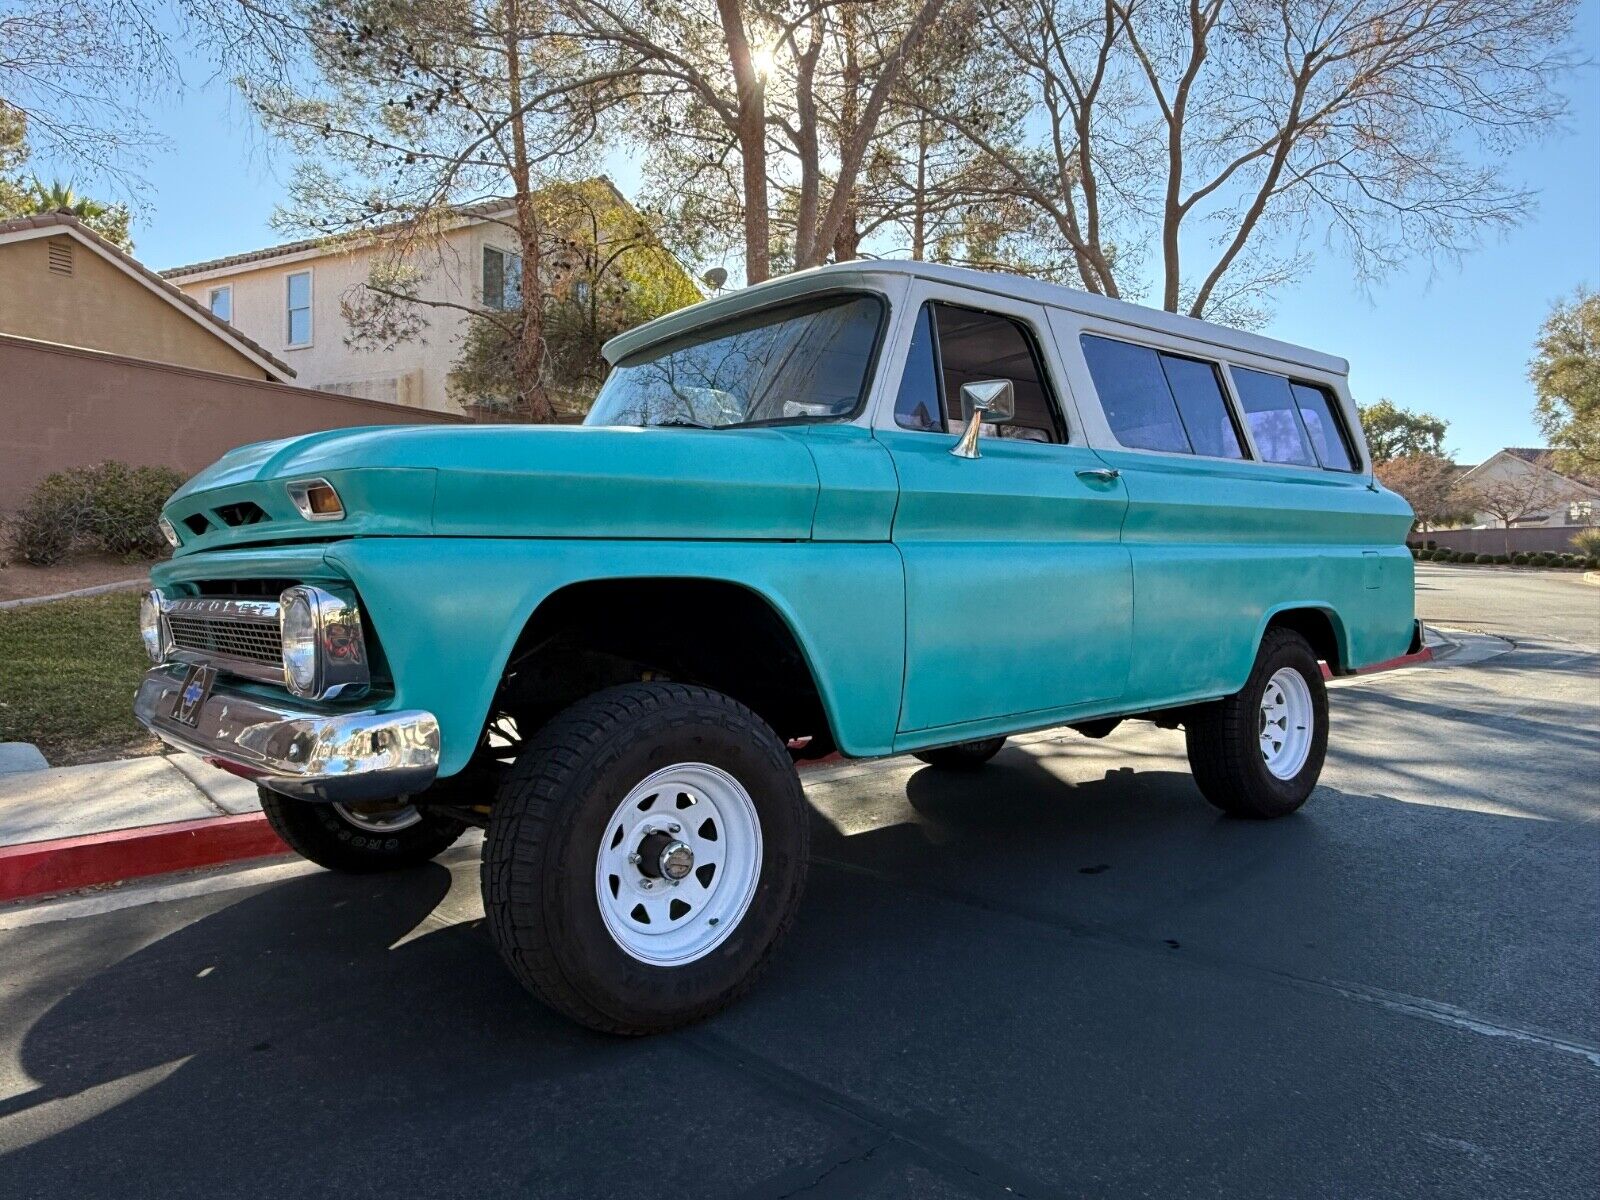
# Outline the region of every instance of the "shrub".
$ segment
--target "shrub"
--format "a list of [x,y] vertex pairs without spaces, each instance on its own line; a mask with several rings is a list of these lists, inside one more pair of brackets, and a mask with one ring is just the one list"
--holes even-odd
[[1479,564],[1494,564],[1496,555],[1481,553],[1476,555],[1475,561]]
[[1505,565],[1510,563],[1511,559],[1510,555],[1502,553],[1493,556],[1494,562],[1498,565]]
[[1419,561],[1432,561],[1434,558],[1434,552],[1432,549],[1424,548],[1417,551],[1416,556]]
[[1543,552],[1532,555],[1531,560],[1532,565],[1539,567],[1547,567],[1550,563],[1550,556]]
[[1525,552],[1519,552],[1511,555],[1511,562],[1515,565],[1525,565],[1529,562],[1530,556]]
[[1581,530],[1574,534],[1571,540],[1571,544],[1579,556],[1592,559],[1600,556],[1600,526]]
[[131,559],[159,555],[167,546],[156,524],[163,503],[184,481],[184,476],[168,468],[147,466],[134,467],[115,461],[52,474],[40,482],[13,523],[13,545],[18,557],[37,565],[51,565],[75,553],[91,549]]

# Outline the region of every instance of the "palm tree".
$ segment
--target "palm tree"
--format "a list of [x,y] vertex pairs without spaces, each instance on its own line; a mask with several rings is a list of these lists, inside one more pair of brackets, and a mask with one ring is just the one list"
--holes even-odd
[[29,188],[27,212],[35,214],[61,213],[72,216],[126,252],[131,252],[133,247],[129,232],[130,213],[124,204],[107,204],[76,193],[71,183],[53,180],[47,185],[35,175]]

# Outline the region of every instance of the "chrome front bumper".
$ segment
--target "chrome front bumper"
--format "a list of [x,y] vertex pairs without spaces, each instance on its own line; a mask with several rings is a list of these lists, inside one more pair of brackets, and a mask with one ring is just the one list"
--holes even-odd
[[440,755],[439,726],[433,714],[419,710],[380,712],[368,710],[334,714],[313,712],[279,705],[233,689],[219,681],[196,711],[194,725],[177,720],[174,714],[184,682],[185,666],[166,663],[146,673],[135,696],[134,711],[138,720],[167,743],[282,794],[303,799],[339,801],[382,799],[418,793],[434,782]]

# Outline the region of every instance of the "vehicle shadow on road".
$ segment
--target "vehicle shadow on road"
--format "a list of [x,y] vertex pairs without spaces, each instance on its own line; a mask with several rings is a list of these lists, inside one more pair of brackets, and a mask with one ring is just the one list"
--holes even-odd
[[[847,835],[822,814],[815,817],[813,886],[795,931],[766,981],[724,1016],[686,1033],[630,1042],[586,1033],[532,1002],[502,968],[472,901],[477,873],[471,862],[358,879],[317,873],[257,888],[19,931],[32,973],[18,990],[33,999],[19,1063],[37,1087],[0,1105],[0,1194],[23,1197],[389,1194],[615,1196],[652,1188],[696,1196],[777,1195],[822,1168],[883,1145],[874,1172],[961,1161],[1032,1194],[1079,1191],[1078,1155],[1022,1161],[1065,1129],[1082,1129],[1098,1180],[1148,1181],[1150,1139],[1238,1104],[1256,1113],[1308,1088],[1339,1096],[1392,1064],[1393,1046],[1369,1024],[1331,1024],[1309,1043],[1279,1021],[1275,979],[1357,979],[1455,1001],[1533,905],[1559,945],[1583,944],[1542,884],[1523,878],[1514,902],[1483,850],[1506,851],[1532,822],[1321,790],[1302,814],[1272,824],[1231,820],[1206,805],[1185,772],[1118,768],[1064,782],[1054,760],[1074,751],[1048,743],[1007,749],[987,770],[963,776],[926,769],[848,785],[880,790],[879,823]],[[1374,1145],[1413,1113],[1450,1107],[1451,1096],[1413,1090],[1402,1075],[1371,1113]],[[1341,1170],[1343,1147],[1294,1147],[1306,1174]],[[1222,1152],[1185,1168],[1222,1186],[1236,1167]],[[905,1125],[908,1097],[924,1108],[949,1095],[950,1111]],[[928,1187],[893,1175],[871,1195],[924,1195]],[[845,1173],[831,1195],[867,1194],[867,1176]],[[1340,1002],[1318,994],[1289,1002],[1297,1017]],[[1272,1055],[1238,1038],[1241,1005]],[[950,1195],[965,1195],[962,1168],[940,1169]],[[25,1016],[0,994],[0,1022]],[[93,962],[74,975],[50,963]]]

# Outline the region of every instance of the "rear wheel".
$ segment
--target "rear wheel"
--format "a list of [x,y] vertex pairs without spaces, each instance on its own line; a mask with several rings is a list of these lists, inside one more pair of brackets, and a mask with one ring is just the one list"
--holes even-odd
[[787,747],[760,718],[733,698],[702,688],[664,682],[608,688],[573,705],[543,728],[523,750],[493,805],[481,871],[484,901],[494,942],[513,973],[539,999],[577,1022],[606,1032],[644,1035],[703,1019],[742,995],[765,966],[797,911],[808,863],[808,812]]
[[974,770],[983,766],[1003,748],[1007,739],[1002,736],[947,746],[915,753],[914,757],[935,768],[953,770]]
[[1272,629],[1265,635],[1246,685],[1232,697],[1197,708],[1185,722],[1187,749],[1193,775],[1203,794],[1213,805],[1233,815],[1271,819],[1297,810],[1314,789],[1325,758],[1328,730],[1327,697],[1320,666],[1309,644],[1300,634],[1284,629]]
[[260,787],[259,794],[264,814],[276,834],[299,855],[328,869],[349,873],[372,873],[418,865],[433,859],[456,841],[465,828],[463,822],[410,805],[405,798],[353,804],[341,804],[293,799]]

